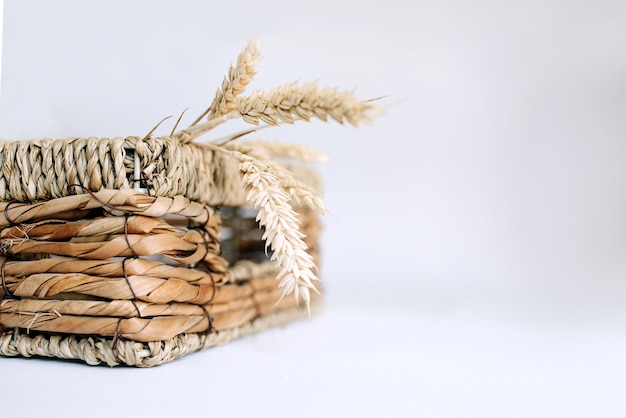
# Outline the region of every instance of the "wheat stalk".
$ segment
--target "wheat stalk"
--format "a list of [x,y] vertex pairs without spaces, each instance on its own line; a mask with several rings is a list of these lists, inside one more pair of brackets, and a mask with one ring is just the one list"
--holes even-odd
[[[266,248],[272,247],[273,252],[271,258],[278,266],[279,287],[283,289],[282,298],[294,292],[296,301],[302,299],[309,307],[311,290],[317,292],[314,282],[318,280],[315,273],[316,267],[304,241],[297,216],[291,205],[292,201],[321,213],[326,213],[324,205],[313,189],[298,180],[282,165],[271,159],[280,158],[290,158],[308,162],[324,160],[320,154],[314,153],[303,147],[273,143],[243,145],[234,143],[233,140],[250,132],[245,131],[219,144],[198,144],[230,155],[237,160],[242,183],[247,199],[258,211],[256,220],[265,230],[263,236]],[[239,56],[235,66],[231,66],[210,107],[188,127],[172,135],[184,143],[192,141],[204,133],[231,119],[241,118],[246,122],[258,125],[262,122],[270,126],[315,118],[325,121],[332,119],[342,124],[346,121],[355,126],[369,121],[383,110],[369,101],[359,101],[352,92],[320,87],[315,83],[290,83],[266,92],[257,89],[248,97],[240,96],[257,72],[260,57],[257,41],[248,44]]]
[[259,43],[257,39],[249,41],[239,55],[235,66],[230,65],[227,76],[224,77],[221,88],[217,89],[216,94],[211,104],[206,111],[201,114],[190,126],[194,126],[206,116],[208,120],[212,120],[229,113],[236,109],[238,102],[236,99],[238,95],[242,93],[258,71],[261,57],[259,49]]
[[322,200],[317,197],[312,189],[294,178],[292,174],[278,163],[263,159],[265,155],[241,144],[228,143],[220,146],[208,143],[196,143],[196,145],[209,148],[229,155],[237,161],[243,188],[246,193],[246,200],[258,211],[256,220],[260,227],[266,229],[262,237],[265,242],[266,249],[271,247],[272,251],[271,261],[277,263],[278,271],[276,279],[280,280],[279,287],[284,290],[279,301],[293,292],[297,303],[301,298],[309,308],[311,290],[318,292],[313,282],[318,280],[315,273],[316,267],[312,257],[307,251],[308,247],[304,241],[304,235],[300,230],[300,223],[289,201],[294,200],[320,213],[326,213]]
[[[230,142],[223,145],[224,148],[239,154],[243,154],[254,159],[262,162],[267,168],[279,178],[282,189],[289,194],[289,196],[302,206],[310,208],[320,214],[326,214],[326,209],[324,203],[317,195],[314,189],[301,181],[298,180],[281,164],[270,159],[274,156],[271,149],[258,146],[258,143],[250,142],[240,143]],[[304,153],[305,147],[295,147],[294,145],[293,150],[297,150]],[[286,146],[281,149],[285,152],[292,147]],[[276,149],[280,151],[281,147]]]
[[[373,117],[381,113],[382,108],[372,104],[372,101],[359,101],[352,92],[338,90],[334,88],[321,88],[315,83],[289,83],[284,86],[273,89],[266,93],[262,90],[255,91],[248,97],[240,97],[258,70],[260,55],[258,41],[254,40],[249,42],[238,56],[236,65],[231,65],[210,106],[187,128],[177,132],[172,135],[185,144],[228,120],[241,117],[244,121],[257,125],[262,121],[270,125],[276,125],[281,122],[292,123],[296,120],[308,121],[313,117],[326,121],[330,118],[340,123],[347,121],[353,125],[370,122]],[[200,122],[206,117],[206,121]]]
[[310,301],[310,290],[318,292],[313,282],[318,280],[314,272],[316,268],[312,257],[307,251],[307,246],[303,240],[304,235],[300,232],[299,223],[296,214],[289,203],[291,196],[282,186],[286,179],[281,176],[285,173],[277,170],[273,166],[251,156],[231,150],[231,155],[238,160],[242,183],[247,194],[247,199],[258,211],[256,219],[260,226],[266,228],[263,237],[267,249],[270,245],[273,251],[271,260],[276,262],[279,270],[276,280],[280,280],[279,287],[283,289],[281,301],[284,296],[294,293],[296,301],[303,300],[308,308]]
[[209,120],[178,132],[174,135],[187,143],[220,124],[230,119],[242,118],[246,122],[257,125],[263,122],[269,125],[275,126],[282,122],[291,124],[298,120],[309,121],[314,117],[326,122],[330,118],[342,124],[347,121],[355,127],[360,123],[368,123],[382,111],[381,107],[375,105],[370,101],[359,101],[351,92],[338,90],[333,88],[320,88],[314,83],[305,83],[301,85],[294,83],[290,83],[284,86],[273,89],[266,93],[261,90],[257,90],[248,97],[236,97],[237,105],[236,109],[220,115],[214,119]]
[[301,85],[297,83],[289,83],[284,86],[273,89],[266,93],[261,90],[254,91],[249,98],[238,98],[237,110],[245,121],[258,125],[261,121],[271,125],[276,125],[280,122],[292,123],[296,120],[303,120],[308,121],[313,117],[326,121],[330,118],[340,123],[346,121],[355,126],[362,122],[369,122],[381,109],[368,101],[359,101],[351,92],[338,90],[333,88],[321,88],[315,83],[305,83]]

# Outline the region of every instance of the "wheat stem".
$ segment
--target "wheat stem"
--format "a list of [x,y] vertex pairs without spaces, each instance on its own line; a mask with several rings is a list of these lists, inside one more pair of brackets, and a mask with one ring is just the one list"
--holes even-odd
[[215,119],[198,124],[181,130],[177,132],[172,136],[178,138],[181,143],[187,143],[191,142],[203,134],[209,131],[231,119],[235,119],[241,116],[235,111]]

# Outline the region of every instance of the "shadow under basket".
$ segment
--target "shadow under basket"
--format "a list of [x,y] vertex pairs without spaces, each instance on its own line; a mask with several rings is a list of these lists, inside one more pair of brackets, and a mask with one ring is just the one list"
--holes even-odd
[[[238,337],[308,316],[307,307],[290,296],[280,299],[283,292],[277,285],[275,264],[269,261],[253,209],[247,207],[236,161],[222,153],[193,143],[183,144],[175,137],[147,138],[130,137],[24,141],[0,143],[0,269],[2,284],[0,291],[0,356],[38,356],[77,360],[93,365],[149,367],[162,364],[189,353],[224,343]],[[317,263],[320,223],[314,211],[295,207],[309,252]],[[317,188],[317,178],[309,168],[295,166],[289,168],[302,181]],[[319,309],[321,297],[313,292],[310,307],[313,312]]]

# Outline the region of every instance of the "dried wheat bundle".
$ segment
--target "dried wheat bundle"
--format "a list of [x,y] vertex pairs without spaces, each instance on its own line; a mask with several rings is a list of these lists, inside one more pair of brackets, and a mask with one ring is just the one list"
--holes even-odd
[[[359,101],[353,93],[332,88],[321,88],[315,83],[290,83],[273,89],[266,93],[261,90],[254,91],[249,97],[240,97],[258,70],[260,58],[257,40],[252,40],[239,55],[236,66],[231,66],[228,73],[209,108],[204,112],[187,128],[174,134],[184,142],[189,142],[218,125],[230,119],[241,118],[245,121],[257,125],[262,121],[270,125],[276,125],[280,122],[292,123],[296,120],[308,121],[314,117],[326,122],[330,118],[340,123],[347,121],[353,125],[370,121],[381,112],[381,108],[370,101]],[[199,123],[205,116],[208,121]]]
[[[239,56],[235,67],[231,67],[210,107],[186,129],[174,134],[183,142],[191,141],[229,119],[240,118],[249,123],[257,125],[261,122],[274,126],[280,123],[293,123],[297,120],[308,121],[314,117],[324,121],[332,119],[340,123],[347,121],[354,126],[369,121],[382,110],[370,101],[359,101],[352,93],[330,88],[320,88],[316,83],[290,83],[266,92],[257,90],[247,97],[241,96],[257,71],[259,59],[258,42],[252,40]],[[258,211],[257,221],[265,230],[263,238],[273,251],[272,260],[277,262],[279,269],[278,279],[284,296],[294,293],[296,300],[302,299],[308,306],[311,291],[317,292],[314,282],[318,280],[315,273],[316,267],[303,240],[291,201],[325,214],[324,204],[310,187],[294,178],[281,164],[272,161],[267,146],[241,145],[228,141],[215,149],[221,149],[237,161],[247,199]],[[319,155],[307,152],[302,148],[276,147],[274,154],[290,155],[305,160],[322,159]],[[199,123],[206,116],[206,122]]]

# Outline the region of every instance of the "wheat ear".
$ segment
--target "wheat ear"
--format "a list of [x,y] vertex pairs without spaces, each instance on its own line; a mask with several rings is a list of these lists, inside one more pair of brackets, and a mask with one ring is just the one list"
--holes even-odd
[[231,155],[238,161],[242,183],[247,194],[247,199],[258,211],[256,219],[260,226],[265,228],[263,239],[267,248],[271,246],[273,251],[271,259],[277,263],[279,271],[277,277],[280,282],[278,286],[284,290],[281,299],[285,296],[294,293],[297,302],[302,299],[309,307],[311,290],[318,292],[313,282],[318,279],[314,272],[316,268],[312,257],[307,251],[307,246],[303,240],[304,235],[300,232],[298,220],[296,214],[289,203],[291,196],[281,185],[285,180],[282,176],[283,172],[277,171],[271,165],[253,157],[236,151],[231,151]]
[[215,119],[227,114],[235,110],[238,103],[237,96],[242,93],[258,71],[261,57],[260,53],[258,40],[254,39],[247,43],[247,44],[238,56],[236,64],[229,67],[228,74],[224,77],[221,87],[217,89],[216,94],[208,109],[199,116],[190,126],[194,126],[205,117],[209,120]]
[[[224,148],[237,153],[245,155],[261,162],[268,170],[276,175],[280,181],[280,186],[293,199],[300,205],[311,209],[320,214],[324,214],[327,212],[323,201],[317,195],[315,190],[303,182],[298,180],[292,175],[290,171],[281,164],[271,159],[276,156],[273,151],[298,151],[304,156],[312,156],[305,151],[306,147],[289,146],[279,147],[275,149],[267,148],[257,145],[264,143],[248,142],[240,143],[232,142],[223,145]],[[314,154],[318,157],[324,154],[319,153]]]
[[249,97],[236,97],[237,105],[236,109],[212,119],[180,131],[174,135],[186,142],[190,141],[228,120],[242,117],[244,121],[257,125],[261,122],[274,126],[282,122],[290,124],[297,120],[303,120],[308,121],[314,117],[324,121],[332,119],[340,123],[346,121],[355,126],[361,123],[368,123],[376,116],[382,112],[382,108],[374,105],[372,101],[359,101],[351,92],[338,90],[333,88],[320,88],[314,83],[306,83],[302,85],[293,83],[271,90],[267,93],[261,90],[256,91]]
[[[273,251],[271,258],[278,266],[277,280],[280,280],[279,285],[283,290],[280,300],[293,292],[297,302],[301,299],[309,306],[311,290],[319,293],[314,284],[318,279],[315,273],[317,269],[312,257],[307,251],[308,247],[303,239],[304,235],[300,230],[300,223],[290,203],[291,199],[303,200],[306,205],[320,212],[325,212],[323,202],[319,199],[307,203],[296,190],[308,187],[295,179],[290,172],[274,162],[263,160],[247,154],[256,151],[231,143],[219,146],[208,143],[196,143],[197,146],[204,147],[230,155],[237,161],[242,184],[248,202],[258,210],[256,221],[265,231],[262,238],[265,242],[266,249],[270,247]],[[310,188],[305,194],[315,196]]]
[[266,93],[261,90],[253,92],[249,98],[238,98],[237,110],[246,122],[257,124],[261,121],[271,125],[276,125],[280,122],[291,123],[298,119],[308,121],[313,117],[326,121],[330,118],[340,123],[346,121],[355,126],[363,122],[370,122],[373,117],[380,113],[380,108],[369,101],[359,101],[351,92],[338,90],[333,88],[321,88],[315,83],[305,83],[301,85],[297,83],[289,83],[284,86],[273,89]]
[[[261,121],[276,126],[279,122],[292,123],[296,120],[309,120],[314,117],[326,121],[330,118],[340,123],[346,121],[355,126],[361,123],[368,123],[382,112],[382,108],[373,104],[373,100],[359,101],[350,91],[342,91],[332,88],[321,88],[315,83],[292,83],[273,89],[266,93],[262,90],[255,91],[248,97],[239,97],[252,80],[258,69],[261,57],[257,40],[251,40],[238,56],[236,65],[231,65],[228,72],[209,107],[187,128],[177,132],[172,135],[184,143],[189,142],[228,120],[242,117],[246,122],[258,125]],[[207,121],[201,122],[206,117]]]

